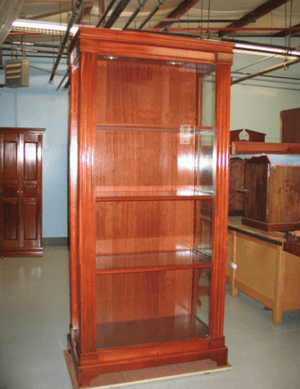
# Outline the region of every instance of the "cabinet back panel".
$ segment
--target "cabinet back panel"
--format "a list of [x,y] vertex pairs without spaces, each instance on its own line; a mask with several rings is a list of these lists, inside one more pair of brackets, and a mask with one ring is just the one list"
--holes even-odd
[[300,209],[299,205],[300,201],[300,166],[270,166],[270,178],[269,189],[270,193],[269,200],[269,222],[272,223],[299,222],[300,218]]
[[193,225],[194,205],[193,201],[145,201],[141,202],[137,201],[126,201],[124,202],[96,202],[96,250],[97,254],[118,254],[148,252],[161,251],[171,251],[193,249]]
[[173,133],[169,132],[137,130],[135,131],[127,130],[129,131],[108,130],[98,129],[96,137],[96,149],[97,151],[95,165],[95,185],[102,190],[116,190],[118,186],[122,190],[148,190],[154,190],[165,189],[170,190],[185,186],[194,186],[194,171],[195,137],[191,136],[189,144],[181,144],[179,132]]
[[98,60],[98,89],[97,96],[98,100],[97,123],[120,123],[159,125],[175,125],[188,124],[193,125],[195,121],[195,91],[196,69],[188,68],[182,68],[178,66],[166,65],[152,63],[134,62],[126,60],[107,61],[103,60]]
[[187,270],[181,270],[161,272],[150,272],[126,274],[97,275],[97,324],[102,323],[131,321],[160,318],[187,314],[191,314],[192,276],[192,269]]

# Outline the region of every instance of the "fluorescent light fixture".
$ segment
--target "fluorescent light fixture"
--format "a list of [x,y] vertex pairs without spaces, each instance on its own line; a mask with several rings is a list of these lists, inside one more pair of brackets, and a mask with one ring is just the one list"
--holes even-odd
[[295,56],[299,57],[300,55],[300,51],[294,50],[288,50],[281,48],[272,47],[255,45],[239,43],[236,43],[234,48],[248,50],[252,50],[269,53],[274,54],[278,54],[291,56]]
[[[28,28],[32,29],[50,31],[65,32],[67,29],[67,24],[63,24],[51,22],[45,22],[30,20],[17,19],[12,23],[12,27],[15,28]],[[71,34],[75,35],[78,29],[78,25],[74,25],[70,30]]]

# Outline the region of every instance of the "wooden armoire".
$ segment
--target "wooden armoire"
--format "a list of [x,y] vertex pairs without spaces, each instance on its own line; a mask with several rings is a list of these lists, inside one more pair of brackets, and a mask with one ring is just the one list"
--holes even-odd
[[43,129],[29,128],[2,128],[0,130],[0,241],[0,256],[43,256],[42,237],[42,155]]
[[152,33],[80,27],[71,47],[70,188],[70,230],[71,312],[70,347],[77,373],[79,385],[87,386],[92,378],[103,373],[206,359],[212,359],[220,365],[227,365],[227,350],[223,333],[228,202],[228,171],[230,92],[230,74],[233,45],[198,39]]

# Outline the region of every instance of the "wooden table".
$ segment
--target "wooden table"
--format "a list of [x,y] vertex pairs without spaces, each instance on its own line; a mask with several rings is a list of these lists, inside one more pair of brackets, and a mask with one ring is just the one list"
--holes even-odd
[[241,218],[235,217],[230,217],[228,224],[227,259],[226,268],[226,279],[230,286],[230,295],[236,297],[238,290],[248,295],[273,310],[273,323],[282,323],[282,312],[300,309],[300,257],[284,251],[285,237],[285,233],[275,232],[266,232],[246,226],[241,224]]

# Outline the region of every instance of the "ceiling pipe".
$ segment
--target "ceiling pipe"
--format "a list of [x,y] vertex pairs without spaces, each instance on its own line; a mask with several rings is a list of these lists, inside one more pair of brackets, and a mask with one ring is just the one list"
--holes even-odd
[[110,4],[108,6],[105,11],[102,15],[96,26],[96,27],[100,27],[105,19],[108,13],[113,6],[117,0],[111,0]]
[[81,6],[83,0],[78,0],[68,25],[67,28],[63,41],[60,46],[59,52],[58,53],[57,58],[53,66],[52,71],[50,78],[50,81],[52,81],[54,77],[61,58],[62,54],[64,50],[69,37],[71,28],[73,25],[78,13]]
[[107,21],[104,26],[104,28],[111,28],[128,4],[129,4],[130,0],[120,0],[120,1],[112,13],[110,17]]
[[144,26],[154,15],[160,8],[165,2],[167,0],[158,0],[158,2],[156,6],[153,11],[149,14],[141,24],[139,27],[139,29],[142,29]]
[[255,19],[256,20],[271,12],[275,9],[281,6],[290,0],[268,0],[247,14],[245,15],[236,22],[233,23],[228,26],[229,30],[220,29],[219,37],[223,37],[224,36],[229,32],[226,31],[235,31],[234,27],[241,27],[246,25],[250,23],[250,19],[251,20]]
[[127,29],[131,23],[140,11],[144,6],[148,0],[141,0],[133,13],[130,18],[125,25],[123,29]]
[[[236,19],[204,19],[188,19],[170,18],[165,18],[160,20],[162,21],[160,22],[165,22],[167,21],[171,23],[224,23],[235,22],[238,20]],[[254,18],[251,22],[255,22]],[[158,28],[157,25],[156,28]]]
[[246,80],[259,76],[263,75],[267,73],[275,71],[295,64],[300,62],[300,58],[297,59],[285,62],[282,63],[268,68],[252,74],[246,76],[231,82],[231,85],[237,84]]

